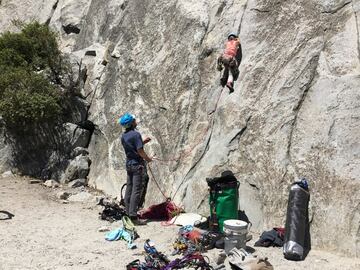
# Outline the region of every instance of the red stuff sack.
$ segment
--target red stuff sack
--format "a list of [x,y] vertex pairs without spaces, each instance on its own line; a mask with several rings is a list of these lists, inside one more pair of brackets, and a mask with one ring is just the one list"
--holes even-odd
[[169,220],[173,217],[182,212],[180,208],[175,205],[175,203],[170,200],[168,200],[164,202],[159,204],[153,205],[146,209],[141,211],[139,217],[142,219],[163,220]]

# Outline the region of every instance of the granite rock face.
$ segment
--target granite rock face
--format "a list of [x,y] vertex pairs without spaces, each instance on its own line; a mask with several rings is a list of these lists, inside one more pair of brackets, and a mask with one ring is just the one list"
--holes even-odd
[[[0,5],[0,30],[8,29],[10,20],[7,11],[11,9],[23,20],[32,16],[48,23],[59,32],[62,49],[76,58],[83,81],[81,95],[87,98],[89,109],[87,117],[97,126],[92,135],[88,149],[91,162],[88,184],[113,195],[118,195],[126,177],[124,169],[124,155],[119,139],[122,130],[117,123],[118,116],[127,111],[133,112],[140,121],[139,131],[153,138],[145,150],[163,160],[149,164],[164,192],[189,211],[208,213],[206,177],[218,176],[224,170],[231,169],[240,181],[240,206],[259,231],[284,224],[289,185],[301,176],[309,179],[311,190],[311,220],[312,244],[317,247],[346,252],[357,257],[360,253],[360,105],[360,69],[359,54],[360,0],[338,0],[305,1],[239,0],[181,0],[117,1],[113,0],[81,1],[66,0],[52,1],[32,1],[4,0]],[[243,55],[239,78],[232,94],[218,86],[219,75],[215,68],[216,60],[221,51],[227,34],[232,31],[238,32],[242,43]],[[164,199],[151,180],[146,203],[160,202]]]

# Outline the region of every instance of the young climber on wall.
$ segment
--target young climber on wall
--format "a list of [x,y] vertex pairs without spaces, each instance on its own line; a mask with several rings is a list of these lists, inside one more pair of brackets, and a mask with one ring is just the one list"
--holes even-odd
[[135,225],[145,225],[146,221],[138,219],[137,214],[137,210],[141,201],[141,196],[145,178],[145,162],[151,162],[153,159],[146,154],[143,148],[144,144],[149,143],[150,137],[143,140],[140,133],[135,130],[137,123],[135,117],[129,113],[125,113],[119,120],[119,123],[125,128],[125,132],[121,135],[121,142],[125,152],[126,156],[127,183],[124,202],[125,204],[126,212]]
[[225,49],[223,53],[219,57],[217,61],[217,69],[220,71],[224,70],[220,83],[223,88],[226,85],[229,89],[231,94],[234,90],[234,81],[236,81],[239,75],[239,70],[238,68],[240,64],[242,56],[242,53],[240,41],[236,33],[231,33],[228,35],[228,39],[225,45]]

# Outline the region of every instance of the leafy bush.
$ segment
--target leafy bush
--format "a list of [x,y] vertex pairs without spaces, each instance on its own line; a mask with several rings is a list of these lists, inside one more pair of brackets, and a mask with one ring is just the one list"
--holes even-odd
[[37,22],[33,22],[29,24],[23,25],[19,33],[4,32],[0,37],[0,114],[8,127],[16,128],[29,126],[43,122],[49,122],[56,119],[61,112],[60,102],[61,98],[59,88],[61,81],[61,76],[66,70],[56,39],[56,35],[48,27]]

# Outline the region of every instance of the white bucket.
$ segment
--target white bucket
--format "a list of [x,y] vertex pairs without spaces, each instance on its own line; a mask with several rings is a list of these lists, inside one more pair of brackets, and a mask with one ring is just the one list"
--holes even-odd
[[224,234],[225,232],[224,245],[225,253],[228,254],[228,253],[231,249],[235,247],[239,249],[241,248],[245,248],[246,246],[246,240],[250,227],[250,223],[244,222],[246,221],[236,220],[228,220],[224,221]]

